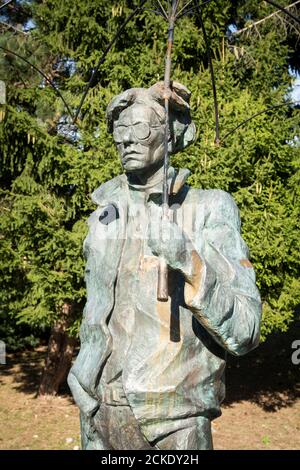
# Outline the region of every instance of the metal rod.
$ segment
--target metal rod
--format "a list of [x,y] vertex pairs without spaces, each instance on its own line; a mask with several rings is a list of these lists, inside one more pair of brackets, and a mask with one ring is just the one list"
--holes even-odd
[[147,11],[155,14],[160,16],[165,19],[164,15],[160,12],[162,11],[153,10],[153,9],[142,8],[141,11]]
[[219,136],[219,115],[217,95],[216,88],[214,71],[211,54],[209,42],[206,32],[201,10],[198,0],[194,0],[194,2],[199,19],[203,34],[203,37],[205,42],[208,61],[210,71],[212,87],[213,91],[214,106],[215,116],[215,143],[218,145],[220,141]]
[[193,0],[188,0],[188,2],[178,11],[177,16],[178,18],[180,14],[180,13],[184,11],[187,7]]
[[57,95],[61,98],[72,120],[73,116],[70,108],[63,96],[53,82],[37,67],[29,61],[26,58],[15,52],[2,46],[0,46],[0,50],[1,49],[6,52],[14,55],[25,62],[26,63],[39,73],[51,86],[55,91]]
[[220,143],[222,144],[227,138],[228,137],[245,124],[247,123],[256,117],[274,109],[299,103],[300,103],[300,101],[292,101],[288,102],[282,103],[278,105],[273,105],[269,107],[268,107],[261,111],[254,114],[233,128],[220,139]]
[[[169,24],[168,29],[167,49],[165,61],[164,84],[164,90],[165,124],[164,147],[163,187],[162,200],[162,208],[163,212],[162,214],[163,220],[168,219],[168,204],[169,200],[168,185],[169,150],[169,139],[170,135],[169,120],[169,100],[171,91],[170,88],[171,64],[171,57],[174,38],[174,32],[176,17],[176,9],[178,6],[178,0],[173,0],[172,5],[171,13],[168,19]],[[157,298],[160,301],[168,301],[168,267],[166,261],[163,257],[159,257],[158,279]]]
[[170,86],[171,64],[171,56],[174,37],[174,24],[175,18],[171,16],[169,23],[168,36],[167,49],[165,63],[165,70],[164,79],[165,95],[164,99],[165,111],[165,119],[166,123],[165,128],[164,153],[164,175],[163,198],[163,203],[164,213],[167,209],[168,201],[168,186],[167,175],[169,159],[169,152],[168,148],[170,131],[169,126],[169,96]]
[[268,3],[277,8],[288,15],[289,16],[293,19],[300,24],[300,18],[296,16],[293,14],[276,2],[275,2],[272,0],[264,0]]
[[170,0],[168,0],[168,13],[169,17],[171,13],[171,4]]
[[161,0],[157,0],[158,6],[160,9],[164,17],[164,18],[168,20],[168,16],[160,1]]
[[165,62],[164,84],[165,90],[164,102],[165,108],[165,119],[166,123],[165,127],[164,150],[164,169],[163,192],[163,198],[162,202],[164,215],[167,215],[168,209],[168,175],[169,153],[169,148],[168,150],[170,132],[169,123],[169,107],[170,87],[171,65],[171,57],[174,38],[175,19],[176,9],[178,5],[178,0],[173,0],[172,5],[172,9],[169,21],[167,47]]
[[93,81],[96,76],[100,66],[101,66],[110,50],[119,37],[123,30],[131,19],[140,11],[147,0],[142,0],[141,4],[130,14],[118,30],[110,42],[105,49],[103,54],[99,60],[96,66],[93,70],[89,81],[86,86],[84,91],[79,105],[77,109],[74,117],[73,124],[76,122],[85,99]]

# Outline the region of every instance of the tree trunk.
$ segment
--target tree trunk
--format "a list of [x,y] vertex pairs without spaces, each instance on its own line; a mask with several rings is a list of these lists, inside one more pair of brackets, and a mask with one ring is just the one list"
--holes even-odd
[[38,393],[40,395],[55,395],[58,393],[60,385],[64,384],[71,366],[74,349],[76,343],[76,339],[69,336],[66,330],[70,325],[73,318],[74,309],[74,305],[66,303],[62,306],[61,316],[52,329],[48,345],[48,350],[42,377]]

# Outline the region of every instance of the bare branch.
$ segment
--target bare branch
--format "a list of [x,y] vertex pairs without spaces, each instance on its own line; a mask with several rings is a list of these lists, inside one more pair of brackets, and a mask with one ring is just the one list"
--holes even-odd
[[0,11],[2,9],[11,3],[12,3],[13,0],[8,0],[7,2],[0,6]]
[[[283,12],[280,10],[278,10],[276,11],[262,19],[257,21],[246,27],[235,32],[233,32],[233,35],[238,35],[262,23],[275,16],[277,16]],[[284,8],[287,10],[293,7],[298,4],[300,4],[300,0],[298,0]]]
[[296,16],[290,12],[289,11],[287,7],[283,7],[279,4],[276,2],[272,0],[263,0],[265,1],[273,6],[277,8],[282,12],[286,14],[292,18],[293,19],[300,24],[300,18]]
[[2,25],[6,28],[8,29],[12,29],[17,32],[21,34],[28,35],[28,33],[15,27],[15,26],[9,24],[3,21],[0,21],[0,25]]

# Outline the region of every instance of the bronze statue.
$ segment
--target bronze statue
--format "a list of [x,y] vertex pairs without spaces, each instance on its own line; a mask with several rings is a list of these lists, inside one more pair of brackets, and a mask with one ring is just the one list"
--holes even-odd
[[[169,125],[168,153],[177,153],[195,140],[195,128],[190,116],[189,90],[174,81],[168,93],[169,119],[166,124],[165,102],[166,88],[162,81],[147,89],[133,88],[117,96],[108,107],[107,120],[122,161],[124,173],[100,186],[91,197],[98,206],[89,219],[89,233],[85,241],[87,300],[80,332],[81,349],[69,375],[68,382],[81,412],[82,449],[212,449],[211,420],[221,415],[220,406],[225,394],[224,372],[227,352],[241,356],[256,347],[259,341],[261,305],[253,268],[248,258],[248,250],[240,235],[239,211],[232,197],[224,191],[192,189],[185,183],[190,171],[168,168],[168,186],[169,206],[166,219],[162,213],[165,126]],[[163,259],[168,267],[168,301],[157,300],[159,259]]]

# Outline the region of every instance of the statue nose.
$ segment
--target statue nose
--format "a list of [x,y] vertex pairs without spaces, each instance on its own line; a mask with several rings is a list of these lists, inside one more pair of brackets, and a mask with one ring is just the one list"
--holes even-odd
[[123,137],[124,141],[124,142],[128,143],[126,142],[133,142],[134,140],[133,130],[131,126],[128,126],[125,132]]

